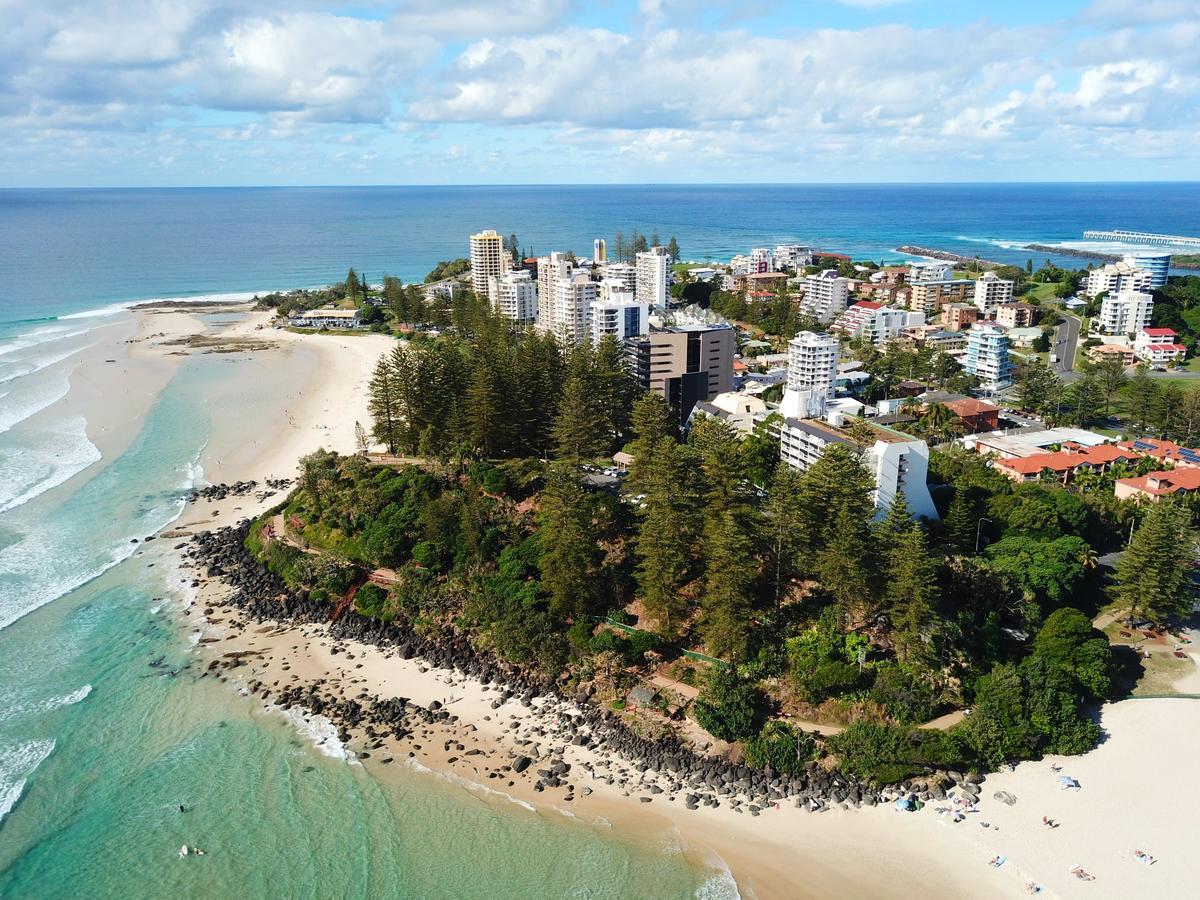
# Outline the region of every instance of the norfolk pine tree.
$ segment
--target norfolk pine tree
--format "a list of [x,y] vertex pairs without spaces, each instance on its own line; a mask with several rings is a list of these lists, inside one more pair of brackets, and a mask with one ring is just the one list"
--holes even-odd
[[695,461],[693,452],[670,437],[663,437],[648,455],[649,463],[644,467],[639,488],[645,495],[636,534],[635,545],[639,559],[636,574],[642,600],[650,614],[658,621],[661,633],[668,638],[676,637],[688,613],[688,603],[680,593],[687,581],[693,560],[692,550],[698,530],[698,500],[691,484]]
[[369,399],[368,406],[373,425],[372,432],[377,442],[386,446],[389,453],[396,454],[399,427],[396,391],[393,369],[387,356],[380,357],[368,387]]
[[580,482],[578,471],[565,463],[557,462],[551,465],[545,486],[539,497],[538,539],[543,551],[538,561],[542,587],[548,592],[551,612],[557,616],[577,618],[589,611],[596,594],[597,578],[597,540],[593,527],[592,506]]
[[1191,531],[1189,510],[1181,504],[1165,499],[1153,505],[1116,566],[1112,593],[1115,599],[1128,609],[1132,618],[1145,617],[1159,626],[1174,617],[1186,617],[1192,612],[1195,598],[1188,565],[1194,558],[1194,538]]

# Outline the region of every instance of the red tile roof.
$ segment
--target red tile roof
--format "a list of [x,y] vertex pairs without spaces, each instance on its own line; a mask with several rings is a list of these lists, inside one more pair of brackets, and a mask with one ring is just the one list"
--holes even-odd
[[1173,337],[1177,336],[1177,332],[1169,328],[1155,327],[1146,327],[1142,329],[1143,333],[1149,336],[1156,336]]
[[[1181,491],[1194,491],[1200,489],[1200,468],[1181,468],[1170,471],[1156,471],[1143,476],[1118,480],[1119,484],[1128,486],[1140,492],[1157,496],[1161,496]],[[1156,482],[1156,486],[1151,486],[1151,481]]]
[[853,304],[851,308],[857,308],[873,310],[883,308],[884,304],[878,302],[865,300],[863,301],[859,301]]
[[969,397],[942,404],[962,418],[977,416],[999,411],[999,407],[988,402]]
[[1094,447],[1078,449],[1078,445],[1065,445],[1076,449],[1036,454],[1023,458],[999,459],[994,462],[995,466],[1007,469],[1022,475],[1034,475],[1046,469],[1056,472],[1069,472],[1082,465],[1106,466],[1118,460],[1136,461],[1142,455],[1138,452],[1107,444]]

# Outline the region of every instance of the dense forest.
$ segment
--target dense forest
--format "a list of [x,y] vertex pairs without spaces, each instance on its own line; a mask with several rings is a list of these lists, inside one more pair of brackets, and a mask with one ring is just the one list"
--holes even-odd
[[[940,524],[915,523],[901,504],[876,519],[870,474],[853,451],[836,444],[806,473],[773,466],[762,490],[755,487],[753,455],[721,421],[701,418],[685,437],[675,433],[666,403],[652,393],[634,401],[627,426],[634,463],[618,489],[596,487],[580,468],[622,440],[620,430],[606,428],[593,445],[575,438],[566,411],[581,395],[566,390],[569,380],[593,377],[594,354],[564,359],[559,409],[548,436],[551,462],[521,453],[519,437],[494,456],[479,448],[394,467],[323,453],[305,459],[303,476],[284,513],[317,557],[278,541],[255,549],[294,585],[334,602],[376,568],[395,573],[389,588],[367,583],[353,596],[358,613],[467,632],[481,648],[558,677],[604,683],[615,709],[622,705],[620,689],[655,667],[702,688],[689,714],[716,737],[741,742],[752,764],[798,764],[821,753],[833,754],[847,771],[887,781],[930,765],[993,765],[1046,752],[1081,752],[1098,738],[1087,708],[1117,691],[1118,664],[1091,619],[1109,592],[1137,616],[1159,622],[1184,612],[1191,599],[1185,572],[1190,518],[1172,503],[1141,510],[1048,484],[1012,485],[966,451],[935,452],[931,476],[946,514]],[[1112,585],[1104,585],[1095,557],[1144,517]],[[819,743],[789,726],[780,715],[850,725],[840,736]],[[949,731],[916,727],[964,705],[974,712]],[[686,648],[723,661],[711,665],[681,655]],[[422,448],[421,429],[412,429],[402,449]],[[465,352],[451,340],[429,353]]]

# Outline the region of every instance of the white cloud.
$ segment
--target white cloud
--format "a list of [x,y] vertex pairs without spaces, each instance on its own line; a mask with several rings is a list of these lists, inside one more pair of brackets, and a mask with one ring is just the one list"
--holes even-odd
[[[641,0],[625,20],[616,6],[566,0],[97,0],[0,1],[0,127],[5,129],[0,168],[41,158],[70,168],[86,156],[83,147],[150,166],[170,157],[173,172],[252,160],[286,173],[290,164],[318,167],[337,150],[336,165],[368,166],[427,158],[430,166],[467,172],[480,160],[555,162],[568,170],[573,159],[600,177],[613,165],[628,173],[685,167],[704,172],[807,174],[834,162],[869,169],[904,164],[940,172],[941,161],[987,161],[1054,159],[1117,157],[1196,160],[1200,125],[1200,2],[1099,0],[1071,20],[1020,28],[984,21],[919,28],[897,23],[848,30],[819,27],[821,8],[784,20],[763,0],[734,7],[711,0]],[[843,5],[896,10],[872,18],[903,18],[903,0],[833,0]],[[175,144],[152,155],[141,147],[166,134]],[[391,142],[391,153],[362,152],[374,141]]]

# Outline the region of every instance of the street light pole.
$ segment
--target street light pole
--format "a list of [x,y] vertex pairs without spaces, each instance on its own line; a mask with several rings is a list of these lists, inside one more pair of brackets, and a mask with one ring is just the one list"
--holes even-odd
[[982,517],[977,521],[977,530],[975,544],[975,553],[978,554],[979,550],[979,545],[981,534],[981,530],[983,522],[994,522],[990,518]]

